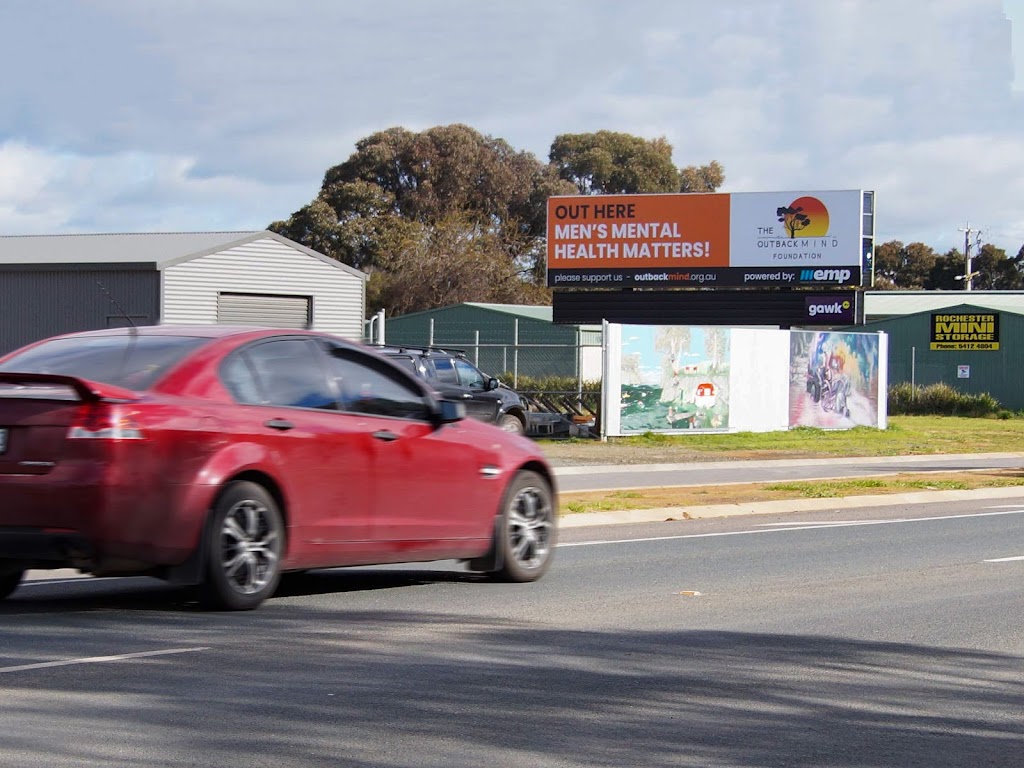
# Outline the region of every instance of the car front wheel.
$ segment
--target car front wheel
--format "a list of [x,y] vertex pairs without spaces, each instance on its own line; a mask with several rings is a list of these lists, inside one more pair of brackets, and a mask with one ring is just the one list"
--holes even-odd
[[497,566],[490,576],[501,580],[516,582],[529,582],[540,578],[550,565],[556,541],[556,513],[552,489],[548,482],[536,472],[524,471],[517,474],[506,491],[500,516],[495,527],[494,551],[497,555]]
[[498,425],[502,430],[511,433],[521,435],[525,435],[525,425],[518,417],[512,414],[504,414],[501,418]]
[[204,604],[211,608],[227,610],[252,610],[275,592],[281,575],[280,564],[284,541],[284,528],[281,514],[275,501],[265,488],[255,483],[240,481],[228,485],[214,507],[205,551],[205,577],[201,592]]
[[0,600],[4,599],[14,592],[20,584],[24,574],[24,570],[14,566],[0,563]]

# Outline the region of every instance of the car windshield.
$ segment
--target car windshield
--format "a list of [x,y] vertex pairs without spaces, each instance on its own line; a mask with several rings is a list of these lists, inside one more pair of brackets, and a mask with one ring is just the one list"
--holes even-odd
[[125,335],[120,336],[74,337],[46,341],[10,358],[0,365],[0,371],[67,375],[135,390],[146,390],[190,352],[210,340],[197,337]]

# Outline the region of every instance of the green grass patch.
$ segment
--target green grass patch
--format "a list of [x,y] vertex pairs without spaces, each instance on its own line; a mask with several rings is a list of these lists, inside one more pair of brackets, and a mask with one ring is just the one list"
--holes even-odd
[[[588,448],[599,463],[620,461],[614,457],[617,447],[622,453],[641,452],[656,456],[658,461],[671,460],[676,453],[684,461],[689,457],[697,460],[715,458],[763,458],[920,455],[952,453],[1023,452],[1024,448],[1024,418],[1004,418],[997,414],[986,418],[946,416],[891,416],[887,430],[861,426],[847,430],[830,430],[802,427],[786,431],[757,433],[753,432],[680,434],[647,433],[634,436],[611,438],[605,443],[593,440],[574,443],[580,448]],[[559,444],[566,441],[538,440],[540,445],[557,458]]]

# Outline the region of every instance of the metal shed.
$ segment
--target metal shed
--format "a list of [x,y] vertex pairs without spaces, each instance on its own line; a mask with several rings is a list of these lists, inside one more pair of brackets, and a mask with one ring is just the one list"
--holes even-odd
[[389,344],[449,346],[466,350],[487,373],[534,377],[557,376],[580,377],[585,380],[595,380],[601,377],[601,326],[575,325],[555,325],[552,321],[552,307],[470,302],[391,318],[386,321],[386,339]]
[[1024,368],[1024,314],[973,303],[935,305],[929,310],[868,323],[853,330],[872,332],[883,331],[888,334],[889,384],[907,382],[922,386],[943,382],[966,394],[990,393],[1007,409],[1024,410],[1024,389],[1021,385],[1020,373]]
[[1018,314],[1024,314],[1024,292],[1018,291],[976,290],[964,291],[885,290],[887,291],[864,291],[864,318],[866,323],[928,311],[935,311],[965,303],[994,310],[1014,312]]
[[228,323],[317,329],[356,339],[363,338],[366,276],[361,272],[270,231],[28,236],[0,236],[0,354],[35,340],[62,333],[134,324]]

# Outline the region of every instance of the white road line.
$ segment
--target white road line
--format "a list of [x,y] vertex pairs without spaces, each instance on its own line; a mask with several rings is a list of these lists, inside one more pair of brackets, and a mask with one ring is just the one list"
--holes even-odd
[[[845,521],[809,521],[806,525],[827,527],[832,526],[867,525],[879,522],[875,520],[849,520]],[[756,527],[788,527],[793,525],[793,523],[778,522],[760,524]],[[900,518],[900,522],[907,518]],[[887,521],[890,522],[897,522],[897,520]]]
[[851,527],[939,521],[1009,515],[1024,514],[1024,508],[1009,511],[989,512],[915,518],[903,518],[892,520],[887,520],[856,522],[847,522],[830,525],[814,524],[805,524],[784,528],[764,528],[740,531],[648,537],[616,540],[601,540],[585,542],[571,542],[558,544],[558,548],[635,543],[689,539],[779,533],[784,532],[814,530],[825,530],[844,527]]
[[[39,579],[23,580],[19,585],[19,589],[32,586],[44,586],[66,584],[93,584],[97,583],[97,579],[87,576],[64,579]],[[118,577],[109,577],[113,579]]]
[[167,649],[163,650],[107,656],[91,657],[29,664],[6,667],[0,667],[0,674],[82,664],[103,663],[184,653],[189,653],[210,650],[210,646],[189,648]]
[[107,584],[130,579],[145,578],[143,577],[130,577],[132,576],[120,577],[113,576],[107,577],[95,577],[88,575],[83,575],[79,577],[56,579],[39,578],[23,580],[19,585],[19,589],[31,586],[45,586],[65,584],[96,584],[101,582]]
[[983,562],[989,563],[998,563],[1016,561],[1024,561],[1024,556],[1017,556],[1013,557],[1009,557],[992,559],[988,559]]

